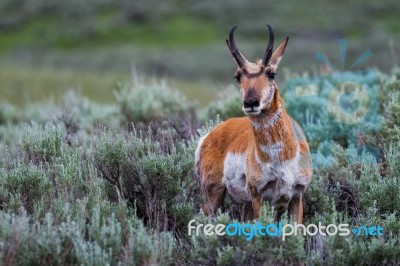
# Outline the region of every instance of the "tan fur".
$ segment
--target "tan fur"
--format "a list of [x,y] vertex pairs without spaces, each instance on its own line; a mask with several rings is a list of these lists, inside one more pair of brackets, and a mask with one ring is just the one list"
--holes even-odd
[[[286,38],[272,55],[269,66],[262,66],[261,60],[256,63],[251,63],[246,60],[246,67],[237,69],[237,73],[241,74],[240,87],[243,103],[250,97],[260,101],[260,110],[259,114],[241,118],[232,118],[216,126],[207,136],[198,148],[198,157],[196,167],[201,179],[201,183],[207,196],[208,201],[202,208],[206,214],[214,214],[223,202],[227,188],[224,182],[224,171],[231,175],[227,177],[231,182],[236,182],[235,175],[236,167],[229,162],[225,165],[233,169],[224,169],[224,164],[228,154],[234,154],[245,155],[245,162],[236,162],[245,164],[245,190],[252,200],[245,203],[243,210],[247,210],[251,203],[254,215],[249,217],[258,217],[262,205],[262,201],[267,199],[275,208],[288,209],[290,214],[296,216],[298,222],[302,223],[303,209],[302,195],[311,180],[312,170],[308,144],[298,124],[289,116],[284,108],[278,89],[274,80],[269,79],[266,73],[275,72],[282,56],[287,43]],[[294,167],[292,175],[290,167]]]

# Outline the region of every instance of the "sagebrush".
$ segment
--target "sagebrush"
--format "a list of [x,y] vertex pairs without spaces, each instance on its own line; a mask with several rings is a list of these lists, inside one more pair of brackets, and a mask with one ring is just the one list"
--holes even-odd
[[[241,115],[238,91],[230,89],[220,99],[202,110],[162,82],[123,84],[116,92],[116,103],[108,105],[99,105],[73,92],[67,93],[62,104],[33,105],[21,110],[7,103],[0,104],[0,260],[3,265],[177,265],[276,265],[305,263],[318,265],[381,264],[396,265],[400,263],[400,224],[399,220],[400,198],[400,167],[399,86],[400,82],[396,76],[368,72],[331,74],[317,79],[309,77],[287,80],[282,92],[287,110],[303,127],[312,148],[315,167],[313,180],[305,198],[305,223],[332,223],[345,222],[354,225],[379,225],[385,229],[384,237],[328,237],[319,235],[310,237],[293,237],[284,242],[278,238],[257,237],[250,241],[240,237],[188,237],[187,224],[191,219],[213,223],[227,223],[237,217],[235,204],[227,199],[224,211],[213,219],[200,214],[199,206],[204,200],[193,166],[195,148],[199,137],[207,132],[218,120]],[[376,110],[355,126],[339,124],[326,110],[324,100],[330,88],[348,79],[358,81],[376,94],[371,95],[371,107]],[[314,98],[293,96],[293,87],[311,82],[317,84],[320,94]],[[266,207],[262,222],[268,223],[273,221],[275,215]]]

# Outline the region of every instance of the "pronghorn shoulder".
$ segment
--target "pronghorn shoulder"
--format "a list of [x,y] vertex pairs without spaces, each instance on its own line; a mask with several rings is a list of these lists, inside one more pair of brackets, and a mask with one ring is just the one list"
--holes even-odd
[[252,134],[252,127],[250,121],[248,117],[240,117],[238,118],[231,118],[223,122],[218,125],[213,129],[211,131],[208,136],[208,138],[217,138],[221,140],[227,139],[231,141],[232,139],[239,138],[243,136],[249,136],[249,134]]
[[244,151],[252,139],[253,131],[250,121],[248,117],[241,117],[239,118],[232,118],[225,121],[219,124],[209,132],[203,142],[203,145],[215,149],[235,151],[235,152]]

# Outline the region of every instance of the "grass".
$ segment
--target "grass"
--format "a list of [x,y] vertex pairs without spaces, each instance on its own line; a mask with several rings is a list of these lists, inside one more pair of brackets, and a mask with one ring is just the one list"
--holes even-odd
[[[4,64],[17,64],[21,68],[26,64],[47,67],[54,57],[63,56],[64,67],[50,65],[50,67],[75,69],[77,64],[83,69],[96,70],[103,67],[103,61],[113,61],[107,67],[107,72],[116,72],[125,71],[130,67],[126,62],[127,58],[136,63],[139,71],[148,74],[167,75],[174,78],[190,80],[210,80],[224,81],[228,80],[227,71],[218,70],[215,66],[226,67],[230,61],[224,41],[228,31],[234,25],[240,25],[237,35],[241,48],[251,59],[262,56],[266,41],[265,26],[267,22],[274,26],[277,41],[287,35],[291,36],[290,42],[292,55],[286,59],[292,70],[309,71],[316,63],[314,56],[317,51],[323,52],[334,58],[340,58],[335,52],[338,38],[349,38],[349,55],[354,57],[365,49],[370,48],[376,56],[370,59],[369,66],[376,65],[387,72],[392,66],[387,40],[393,39],[395,52],[398,48],[398,34],[400,30],[395,12],[398,8],[398,1],[390,0],[384,5],[371,1],[338,2],[333,5],[326,2],[312,1],[307,5],[299,5],[293,0],[277,5],[263,1],[256,1],[250,5],[239,2],[214,2],[210,0],[192,4],[173,1],[160,4],[155,1],[146,4],[124,0],[113,1],[107,0],[99,2],[91,0],[80,2],[50,4],[45,1],[21,1],[20,5],[16,5],[12,0],[4,0],[0,6],[0,58]],[[113,60],[109,58],[108,54],[117,54],[119,58]],[[337,20],[336,14],[342,14],[341,19]]]
[[[1,82],[0,89],[3,100],[18,106],[52,99],[56,102],[59,102],[66,91],[73,89],[79,91],[82,95],[100,103],[114,102],[114,91],[119,81],[129,81],[131,78],[131,74],[112,73],[112,72],[101,73],[88,70],[59,69],[39,67],[34,69],[26,67],[21,67],[17,65],[6,65],[2,64],[0,67],[0,78]],[[169,79],[166,80],[175,88],[183,92],[190,101],[197,101],[202,107],[209,103],[211,99],[215,98],[215,92],[224,86],[215,84],[196,81],[192,82],[183,80]]]
[[67,91],[73,89],[80,90],[82,94],[100,102],[110,102],[113,98],[113,87],[115,87],[116,82],[122,79],[128,79],[128,75],[124,76],[117,74],[107,73],[103,74],[86,71],[73,71],[68,69],[64,70],[45,68],[37,68],[33,70],[30,68],[22,68],[17,66],[3,65],[0,68],[1,91],[4,99],[17,105],[23,106],[25,103],[40,101],[51,98],[57,101]]

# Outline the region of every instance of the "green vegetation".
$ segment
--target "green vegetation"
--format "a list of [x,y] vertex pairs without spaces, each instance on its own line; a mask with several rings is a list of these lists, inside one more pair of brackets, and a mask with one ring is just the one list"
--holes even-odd
[[[271,1],[180,1],[79,0],[65,1],[37,0],[1,0],[0,5],[0,169],[0,265],[282,265],[303,263],[307,265],[400,265],[400,182],[400,100],[399,47],[400,25],[398,21],[399,1],[336,1],[334,5],[325,1],[312,0],[302,5],[293,0],[278,3]],[[239,25],[236,37],[241,51],[252,61],[264,53],[267,40],[266,23],[273,25],[276,43],[288,34],[291,38],[278,77],[278,84],[287,110],[302,126],[311,147],[314,167],[313,180],[305,197],[304,225],[312,223],[348,223],[352,226],[378,225],[384,228],[384,236],[324,236],[290,237],[284,242],[279,238],[258,236],[249,242],[243,237],[211,236],[188,237],[187,224],[192,219],[205,223],[228,223],[238,218],[241,208],[228,197],[225,201],[225,210],[216,217],[205,217],[198,208],[205,200],[194,170],[194,153],[198,139],[218,123],[231,117],[242,116],[239,91],[231,85],[235,66],[225,43],[225,37],[232,26]],[[316,64],[316,52],[324,53],[340,70],[333,73]],[[337,39],[348,39],[346,63],[342,68]],[[349,67],[368,48],[374,56],[350,71]],[[274,222],[275,214],[265,205],[261,223]],[[357,117],[347,117],[339,114],[357,111]],[[289,217],[283,216],[283,222],[290,222]],[[136,70],[146,76],[137,76]],[[329,112],[337,106],[336,113]]]
[[256,0],[250,4],[239,1],[213,1],[209,0],[198,2],[177,0],[160,2],[155,0],[140,1],[118,0],[55,1],[41,0],[1,0],[0,8],[0,93],[17,105],[24,104],[32,99],[44,100],[51,94],[57,102],[67,88],[81,88],[84,95],[95,101],[108,102],[113,100],[111,87],[117,80],[129,78],[131,66],[148,76],[167,77],[183,84],[177,88],[182,89],[190,100],[199,99],[201,105],[211,100],[221,86],[214,83],[222,82],[224,87],[231,82],[234,69],[225,41],[228,32],[233,25],[239,25],[237,32],[238,45],[250,61],[262,56],[267,42],[266,23],[271,24],[276,32],[276,43],[288,34],[290,39],[283,65],[297,72],[310,72],[318,68],[318,62],[314,59],[317,51],[324,53],[340,67],[340,54],[337,44],[338,39],[345,38],[349,40],[346,70],[365,49],[371,49],[374,56],[360,66],[364,68],[374,66],[387,72],[398,62],[400,25],[397,18],[397,11],[400,7],[399,0],[389,0],[379,3],[375,1],[336,1],[333,6],[330,2],[313,0],[303,5],[294,0],[289,0],[278,4],[273,1]]
[[[229,87],[220,100],[201,109],[165,83],[136,77],[132,83],[121,84],[114,91],[116,99],[115,104],[97,104],[72,91],[65,94],[60,103],[34,104],[20,109],[6,102],[0,105],[0,260],[2,265],[76,265],[155,265],[225,265],[296,264],[303,262],[311,265],[381,264],[398,264],[400,260],[399,240],[400,228],[398,213],[400,206],[399,160],[400,136],[398,109],[400,103],[398,74],[385,75],[372,71],[335,73],[316,78],[308,77],[289,78],[281,90],[288,110],[302,125],[312,147],[315,167],[313,180],[305,198],[305,223],[348,223],[353,226],[366,225],[379,225],[384,228],[384,236],[306,236],[290,237],[284,242],[275,237],[257,237],[247,242],[244,237],[212,236],[188,237],[187,225],[191,218],[201,222],[226,223],[235,219],[241,207],[226,199],[226,212],[210,219],[200,213],[199,206],[204,200],[193,166],[197,139],[215,124],[208,122],[219,114],[222,120],[241,114],[238,92]],[[377,94],[370,94],[370,110],[375,110],[355,127],[339,124],[326,110],[326,92],[344,81],[360,81],[364,88]],[[319,93],[314,97],[296,97],[293,93],[295,86],[315,83]],[[266,207],[262,223],[274,222],[274,214]]]

